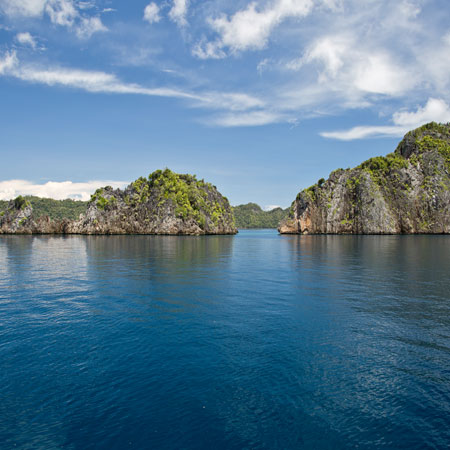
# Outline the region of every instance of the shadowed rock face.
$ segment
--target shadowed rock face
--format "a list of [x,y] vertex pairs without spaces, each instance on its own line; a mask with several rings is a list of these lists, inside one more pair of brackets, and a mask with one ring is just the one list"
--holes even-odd
[[400,143],[395,151],[385,157],[372,158],[353,169],[339,169],[331,173],[328,180],[323,180],[299,193],[292,205],[289,218],[280,223],[279,232],[283,234],[383,234],[450,233],[450,124],[444,125],[431,123],[408,133]]
[[27,234],[159,234],[180,235],[233,234],[237,233],[231,208],[227,199],[220,194],[214,186],[190,175],[178,175],[168,169],[154,172],[147,178],[140,178],[123,190],[107,187],[97,190],[89,202],[86,214],[80,216],[80,220],[50,220],[47,216],[34,220],[31,205],[16,205],[11,200],[7,210],[0,219],[0,233]]

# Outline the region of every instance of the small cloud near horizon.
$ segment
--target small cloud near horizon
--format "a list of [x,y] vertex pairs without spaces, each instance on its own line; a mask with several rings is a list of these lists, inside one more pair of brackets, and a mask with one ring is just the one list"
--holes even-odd
[[262,209],[267,212],[268,211],[269,211],[273,210],[277,208],[286,209],[279,205],[264,205]]
[[129,182],[123,181],[99,180],[84,182],[75,182],[69,181],[59,182],[49,181],[43,184],[38,184],[25,180],[7,180],[5,181],[0,181],[0,200],[8,200],[13,199],[20,195],[25,196],[30,195],[45,198],[51,198],[57,200],[71,199],[76,200],[88,201],[95,190],[101,187],[110,186],[114,188],[123,188],[129,184]]

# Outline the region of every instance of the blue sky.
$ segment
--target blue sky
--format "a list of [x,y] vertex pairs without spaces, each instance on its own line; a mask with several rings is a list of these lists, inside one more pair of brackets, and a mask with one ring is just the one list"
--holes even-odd
[[144,1],[104,0],[0,0],[0,153],[0,199],[30,193],[42,196],[84,198],[101,184],[120,186],[161,167],[194,174],[215,184],[233,205],[254,201],[264,206],[275,205],[288,206],[301,188],[305,188],[338,167],[351,167],[369,157],[391,152],[405,132],[431,120],[450,122],[450,14],[446,0],[270,0],[259,1],[189,0]]

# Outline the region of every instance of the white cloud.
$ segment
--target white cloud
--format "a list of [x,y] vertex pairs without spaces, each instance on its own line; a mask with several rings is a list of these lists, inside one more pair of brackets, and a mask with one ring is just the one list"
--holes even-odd
[[41,69],[29,66],[27,66],[12,72],[12,75],[25,81],[44,84],[51,86],[59,85],[82,89],[91,92],[102,93],[133,94],[137,94],[153,96],[188,98],[199,100],[195,95],[169,88],[147,88],[137,84],[123,83],[114,75],[103,72],[87,71],[72,69],[63,69],[59,68],[53,69]]
[[409,129],[405,129],[404,127],[390,126],[358,126],[348,130],[331,132],[323,132],[319,134],[323,137],[345,141],[348,141],[367,138],[372,137],[400,137],[404,135]]
[[28,45],[34,49],[35,49],[37,45],[36,41],[32,35],[28,32],[22,32],[24,33],[19,33],[16,35],[16,39],[20,44],[24,45]]
[[0,9],[6,14],[10,16],[24,16],[33,17],[42,15],[46,4],[48,0],[0,0]]
[[443,123],[450,122],[450,107],[443,99],[430,98],[424,107],[420,107],[414,112],[402,111],[396,112],[393,116],[393,122],[397,125],[412,128],[419,126],[422,124],[433,121]]
[[78,12],[75,7],[72,0],[48,0],[45,9],[46,13],[49,15],[51,22],[59,25],[71,27],[78,16]]
[[189,0],[173,0],[173,5],[169,13],[169,18],[179,26],[183,26],[187,25],[186,16],[189,4]]
[[378,49],[367,48],[366,43],[358,41],[357,36],[347,33],[343,35],[334,35],[322,37],[309,46],[302,57],[288,62],[285,67],[291,70],[299,70],[311,68],[317,68],[318,74],[317,82],[323,85],[324,90],[331,89],[353,94],[355,90],[359,95],[374,94],[397,96],[414,87],[419,81],[417,76],[405,67],[395,63],[386,51]]
[[246,111],[251,109],[262,108],[265,106],[265,102],[258,98],[247,94],[237,93],[208,92],[210,93],[204,93],[199,99],[199,106],[207,106],[216,109],[223,109],[233,111]]
[[18,59],[16,55],[16,52],[12,51],[13,52],[6,52],[3,58],[0,57],[0,75],[8,74],[18,63]]
[[170,88],[148,88],[132,83],[125,83],[119,80],[115,75],[99,71],[88,71],[75,69],[57,68],[41,68],[30,65],[21,65],[17,57],[16,52],[6,52],[2,59],[0,56],[0,75],[5,75],[17,78],[27,82],[45,84],[49,86],[63,86],[81,89],[90,92],[100,93],[137,94],[152,96],[172,97],[185,98],[197,101],[204,101],[208,103],[212,100],[197,95]]
[[78,1],[77,4],[77,6],[79,9],[86,10],[95,8],[95,1]]
[[0,181],[0,200],[9,200],[21,195],[32,195],[47,198],[52,198],[57,200],[61,200],[69,198],[86,201],[89,200],[91,195],[100,187],[111,186],[114,188],[122,188],[130,183],[122,181],[97,180],[99,181],[77,182],[68,181],[60,182],[56,182],[50,181],[44,184],[35,184],[29,181],[23,180],[9,180],[7,181]]
[[362,91],[370,93],[396,95],[404,92],[413,87],[415,83],[414,76],[393,63],[387,55],[380,54],[367,56],[360,64],[356,64],[354,81],[355,87]]
[[[107,28],[103,24],[99,17],[91,17],[81,14],[79,10],[87,10],[95,7],[95,3],[90,1],[82,2],[74,2],[74,0],[0,0],[0,10],[10,17],[21,16],[37,17],[42,16],[45,11],[51,22],[57,25],[67,27],[73,30],[79,38],[83,39],[90,38],[94,33],[98,32],[107,31]],[[27,41],[30,46],[32,41]]]
[[108,31],[108,28],[104,26],[99,17],[91,17],[87,18],[82,18],[80,23],[76,29],[77,36],[81,39],[88,39],[95,33]]
[[150,24],[159,22],[161,20],[161,16],[159,15],[159,11],[160,11],[159,7],[156,3],[152,2],[145,7],[144,11],[144,15],[143,19],[149,23],[151,23]]
[[264,124],[279,121],[279,115],[272,113],[268,113],[263,110],[267,105],[264,101],[252,95],[236,92],[202,92],[198,94],[166,87],[150,88],[133,83],[127,83],[123,82],[113,74],[99,71],[90,71],[62,68],[42,68],[30,65],[21,65],[15,52],[8,52],[0,60],[0,75],[11,76],[27,82],[43,84],[50,86],[62,86],[80,89],[90,92],[95,93],[134,94],[150,96],[169,97],[189,100],[192,106],[233,112],[234,115],[224,116],[216,120],[216,125],[227,126],[235,126]]
[[265,205],[263,208],[264,211],[271,211],[277,208],[281,208],[284,209],[279,205]]
[[444,100],[440,99],[430,98],[424,107],[418,107],[416,111],[399,111],[393,114],[392,121],[394,125],[388,126],[359,126],[346,130],[330,132],[322,132],[321,136],[340,140],[347,141],[372,137],[401,137],[407,132],[424,124],[432,121],[442,123],[450,122],[450,106]]
[[257,3],[253,2],[248,5],[247,8],[239,11],[229,18],[225,14],[215,19],[210,18],[209,22],[211,26],[220,36],[216,41],[207,43],[202,50],[201,44],[198,44],[193,54],[201,59],[212,58],[216,58],[223,54],[222,49],[229,48],[231,52],[235,52],[247,50],[258,50],[265,47],[271,34],[275,27],[285,20],[291,17],[296,18],[300,18],[308,15],[313,6],[312,0],[276,0],[264,9],[257,9]]
[[206,42],[204,39],[194,46],[192,50],[192,55],[200,59],[221,59],[226,57],[226,53],[218,46],[216,42]]
[[240,127],[259,126],[282,122],[285,118],[279,114],[266,111],[251,111],[249,112],[225,114],[214,118],[205,122],[213,125],[225,127]]

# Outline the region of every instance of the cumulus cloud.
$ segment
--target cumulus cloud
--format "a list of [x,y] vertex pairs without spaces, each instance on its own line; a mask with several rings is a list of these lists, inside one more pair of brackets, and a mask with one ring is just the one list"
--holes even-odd
[[322,37],[308,47],[302,57],[288,62],[286,66],[291,70],[299,70],[308,65],[318,68],[318,82],[325,85],[331,82],[333,89],[348,90],[354,90],[370,94],[393,95],[399,95],[415,86],[418,82],[417,77],[399,64],[395,63],[385,50],[377,49],[367,49],[363,43],[359,43],[356,35],[344,34],[346,35],[334,35]]
[[24,33],[19,33],[16,35],[16,39],[19,43],[23,45],[27,45],[35,49],[37,45],[35,38],[28,32],[22,32]]
[[424,107],[419,107],[414,111],[399,111],[393,114],[392,119],[393,125],[387,126],[360,126],[354,127],[348,130],[335,131],[331,132],[322,132],[321,136],[340,140],[347,141],[372,137],[401,137],[410,130],[432,121],[442,123],[446,123],[450,122],[450,106],[444,100],[440,99],[430,98]]
[[189,4],[189,0],[173,0],[173,5],[169,12],[169,18],[179,26],[183,26],[187,25],[186,16]]
[[161,16],[159,15],[159,11],[160,11],[159,7],[156,3],[152,2],[145,7],[144,11],[144,15],[143,19],[149,23],[151,23],[150,24],[159,22],[161,20]]
[[197,45],[194,49],[194,55],[202,59],[211,58],[217,58],[225,56],[223,49],[228,48],[232,52],[242,51],[251,49],[256,50],[264,48],[267,44],[270,35],[276,26],[288,18],[300,18],[308,15],[313,6],[312,0],[275,0],[270,5],[263,9],[257,9],[257,2],[250,3],[247,8],[239,11],[229,18],[226,14],[214,19],[210,18],[209,23],[215,32],[219,34],[219,38],[215,41]]
[[122,188],[129,184],[128,182],[120,181],[101,180],[84,182],[73,182],[71,181],[57,182],[50,181],[43,184],[38,184],[25,180],[9,180],[7,181],[0,181],[0,200],[9,200],[21,195],[32,195],[40,197],[56,199],[61,200],[69,198],[79,200],[87,201],[97,188],[108,186],[115,188]]

